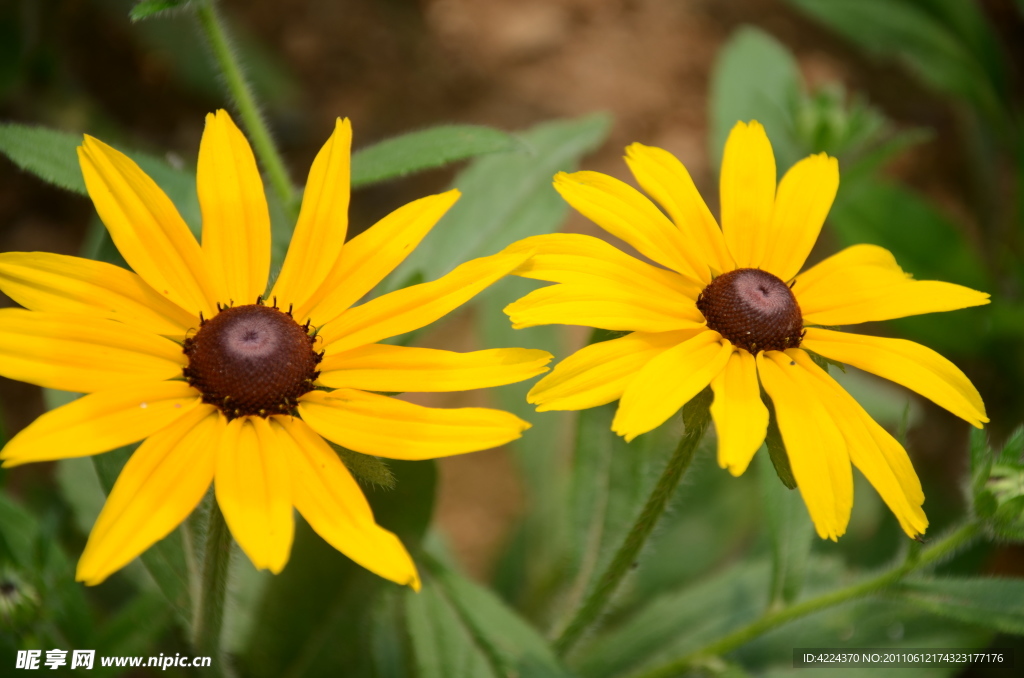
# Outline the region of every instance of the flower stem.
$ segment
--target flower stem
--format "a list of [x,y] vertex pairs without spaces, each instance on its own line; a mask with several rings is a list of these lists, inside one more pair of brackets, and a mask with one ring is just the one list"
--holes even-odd
[[588,628],[594,623],[604,610],[623,579],[633,568],[638,555],[664,511],[670,498],[693,459],[697,448],[709,424],[712,395],[710,389],[706,389],[691,400],[683,409],[685,431],[675,451],[625,539],[593,589],[560,635],[554,642],[554,648],[561,655],[567,654]]
[[766,613],[753,622],[691,653],[651,669],[633,674],[632,678],[670,678],[681,675],[686,671],[705,660],[723,655],[788,622],[843,603],[870,595],[896,583],[908,574],[946,557],[970,543],[980,533],[980,523],[970,522],[957,529],[933,545],[921,551],[920,555],[863,582],[808,599],[777,611]]
[[196,3],[196,12],[200,27],[207,40],[224,78],[228,90],[235,103],[256,154],[266,171],[271,184],[289,213],[296,212],[295,191],[283,162],[257,104],[251,88],[245,77],[222,21],[211,0]]
[[220,649],[226,589],[232,542],[232,538],[217,502],[214,500],[211,505],[208,523],[203,566],[201,574],[199,597],[196,620],[193,626],[193,644],[198,654],[212,658],[215,666],[219,666],[221,662]]

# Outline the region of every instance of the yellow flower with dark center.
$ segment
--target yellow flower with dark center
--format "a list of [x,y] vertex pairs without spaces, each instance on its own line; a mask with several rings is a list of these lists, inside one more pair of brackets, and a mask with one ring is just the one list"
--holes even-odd
[[665,210],[622,181],[592,171],[556,175],[555,187],[575,209],[661,267],[631,257],[599,239],[583,235],[559,234],[527,238],[505,251],[536,253],[516,274],[560,284],[538,289],[505,308],[516,328],[559,322],[631,333],[587,346],[560,362],[527,396],[541,410],[580,410],[620,400],[612,429],[628,440],[656,428],[710,383],[714,396],[711,412],[717,433],[719,465],[741,475],[764,440],[770,417],[760,389],[771,399],[794,477],[820,537],[835,539],[846,531],[853,500],[852,462],[875,487],[911,538],[927,529],[921,485],[905,450],[809,355],[808,351],[873,373],[907,387],[978,427],[988,421],[979,393],[957,367],[932,350],[911,341],[851,334],[823,327],[876,321],[987,304],[989,295],[951,283],[911,280],[887,250],[873,245],[854,245],[800,273],[835,197],[839,182],[838,161],[820,153],[795,164],[777,185],[772,147],[760,123],[736,124],[726,143],[721,176],[722,225],[720,229],[680,161],[664,150],[633,143],[625,159],[637,181]]
[[256,567],[279,572],[288,561],[294,529],[293,507],[334,547],[381,577],[419,588],[414,562],[396,536],[377,525],[363,492],[325,439],[358,452],[397,459],[427,459],[496,447],[519,437],[529,424],[506,412],[484,408],[432,409],[377,393],[466,390],[516,382],[544,372],[551,355],[537,350],[495,349],[463,353],[376,343],[421,327],[448,313],[522,263],[529,254],[506,253],[469,261],[438,280],[409,287],[353,306],[400,263],[459,197],[456,190],[408,203],[346,243],[351,127],[342,119],[313,163],[289,251],[273,288],[265,295],[270,266],[271,225],[261,179],[249,144],[225,111],[208,115],[198,157],[197,186],[203,222],[202,244],[197,242],[167,196],[131,159],[90,136],[78,150],[87,189],[116,246],[135,273],[110,264],[47,253],[0,253],[0,289],[26,308],[0,310],[0,375],[46,387],[89,394],[40,417],[8,443],[1,455],[5,466],[96,454],[145,439],[123,469],[91,533],[77,569],[77,579],[95,585],[181,524],[214,483],[216,499],[234,538]]

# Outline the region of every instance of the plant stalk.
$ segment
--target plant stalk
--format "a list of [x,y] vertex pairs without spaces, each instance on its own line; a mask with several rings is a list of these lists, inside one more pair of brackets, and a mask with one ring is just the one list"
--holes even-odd
[[283,161],[276,147],[231,43],[224,25],[211,0],[196,3],[196,14],[202,31],[207,40],[223,76],[228,90],[233,99],[257,156],[266,171],[271,184],[288,212],[297,214],[295,191]]
[[195,622],[193,626],[193,644],[198,655],[212,657],[215,668],[221,666],[222,660],[220,645],[223,623],[225,598],[232,543],[232,538],[216,499],[211,504],[208,522],[203,565],[201,575],[199,597]]
[[683,408],[685,431],[677,447],[627,536],[592,590],[558,638],[554,642],[555,651],[562,656],[568,653],[588,628],[592,626],[606,608],[624,578],[633,568],[639,554],[664,511],[674,491],[693,459],[710,421],[711,390],[707,387]]
[[631,678],[675,678],[704,661],[721,656],[788,622],[840,604],[870,595],[896,583],[908,574],[942,559],[969,544],[980,532],[980,523],[970,522],[951,533],[930,547],[923,549],[918,557],[903,563],[861,583],[817,596],[776,611],[766,613],[753,622],[695,651],[656,667],[633,674]]

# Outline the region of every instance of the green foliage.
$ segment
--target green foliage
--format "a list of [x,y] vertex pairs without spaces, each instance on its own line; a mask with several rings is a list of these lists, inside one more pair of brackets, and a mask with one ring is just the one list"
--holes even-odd
[[712,575],[680,590],[661,592],[621,624],[613,625],[587,641],[577,653],[580,658],[575,667],[583,678],[608,678],[630,674],[645,666],[656,665],[668,659],[688,653],[755,618],[766,609],[770,578],[768,562],[748,561]]
[[140,0],[131,10],[128,17],[134,22],[159,15],[186,7],[192,0]]
[[1024,580],[992,578],[916,578],[903,581],[890,594],[932,614],[1010,634],[1024,635]]
[[800,593],[805,578],[807,562],[810,555],[814,531],[801,495],[777,481],[777,473],[769,466],[760,450],[755,458],[764,504],[764,514],[770,539],[772,560],[770,599],[772,605],[778,606],[792,603]]
[[546,643],[535,630],[486,589],[472,582],[434,560],[428,558],[423,590],[419,593],[405,592],[404,603],[416,674],[422,678],[503,678],[507,676],[519,676],[523,678],[556,678],[568,676]]
[[435,280],[466,260],[491,254],[519,239],[555,228],[558,221],[551,218],[566,209],[551,186],[552,176],[558,171],[574,166],[581,156],[593,149],[605,138],[610,122],[608,115],[596,114],[577,119],[542,124],[520,135],[522,143],[532,151],[496,154],[478,159],[456,177],[454,184],[464,195],[408,258],[383,284],[382,291],[396,289],[419,272],[424,280]]
[[778,168],[786,168],[804,156],[795,139],[792,112],[800,95],[801,82],[798,66],[789,51],[771,36],[756,28],[744,27],[735,33],[719,52],[712,75],[711,84],[709,153],[715,168],[720,167],[725,141],[736,122],[755,119],[763,124],[772,143]]
[[[999,118],[1004,78],[1000,61],[992,46],[998,43],[977,6],[971,3],[931,0],[925,4],[905,0],[790,0],[790,3],[831,27],[873,55],[902,61],[926,83],[938,91],[966,100],[993,118]],[[931,5],[932,13],[920,4]]]
[[772,464],[779,479],[786,488],[792,490],[796,488],[796,482],[793,476],[788,457],[777,421],[774,407],[770,399],[761,396],[769,410],[769,420],[765,443]]
[[[0,151],[21,168],[54,185],[87,196],[85,185],[79,166],[76,149],[82,144],[83,136],[35,126],[9,124],[0,124]],[[199,234],[201,219],[195,185],[195,174],[175,168],[160,158],[136,151],[122,151],[131,158],[166,192],[194,233]]]
[[994,451],[986,441],[985,433],[979,429],[971,432],[971,465],[970,498],[977,516],[987,521],[990,528],[997,537],[1018,542],[1024,541],[1024,427],[1019,427],[1008,438],[999,452]]
[[[401,667],[404,660],[390,651],[403,652],[402,629],[394,598],[402,595],[401,588],[361,568],[316,535],[303,520],[298,520],[292,552],[287,569],[267,582],[240,659],[249,674],[258,677],[333,675],[342,666],[347,676],[406,675],[402,673],[382,673],[377,663]],[[395,533],[418,561],[423,575],[420,543],[432,513],[436,481],[435,462],[392,461],[390,466],[396,477],[395,489],[364,488],[378,524]]]
[[442,125],[388,139],[353,153],[352,158],[351,182],[353,189],[482,155],[514,150],[521,144],[515,137],[492,128],[472,125]]

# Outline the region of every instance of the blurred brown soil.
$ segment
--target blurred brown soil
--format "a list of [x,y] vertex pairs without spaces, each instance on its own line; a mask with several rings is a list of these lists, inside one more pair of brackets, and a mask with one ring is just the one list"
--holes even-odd
[[[609,141],[585,161],[586,167],[628,180],[621,149],[633,140],[666,148],[682,159],[716,211],[716,179],[709,172],[707,102],[709,78],[717,51],[736,28],[745,23],[760,25],[792,48],[811,84],[840,79],[851,90],[863,91],[897,121],[951,131],[949,112],[896,68],[875,65],[777,0],[310,0],[234,0],[223,3],[226,15],[280,57],[297,82],[298,100],[271,108],[271,118],[296,180],[301,180],[337,115],[352,118],[357,147],[396,133],[443,122],[468,122],[516,130],[544,120],[606,110],[616,117]],[[171,150],[194,162],[204,114],[224,102],[190,90],[175,78],[165,55],[149,53],[137,44],[123,15],[98,9],[99,1],[51,2],[58,10],[44,20],[44,32],[64,46],[56,69],[78,94],[66,105],[28,93],[2,105],[0,117],[81,127],[99,116],[142,146]],[[471,574],[485,576],[512,520],[522,511],[523,494],[515,479],[514,462],[501,450],[442,460],[437,520]],[[75,253],[91,210],[86,200],[43,186],[0,159],[0,251],[32,249]],[[931,143],[907,157],[897,169],[905,179],[962,213],[954,144]],[[451,175],[438,172],[355,193],[352,220],[358,229],[404,202],[443,187]],[[26,425],[42,405],[36,390],[0,379],[0,401],[9,431]],[[468,349],[465,315],[431,334],[430,345]],[[420,401],[449,406],[486,403],[486,394],[432,396]],[[566,229],[592,233],[591,225],[575,214]]]

